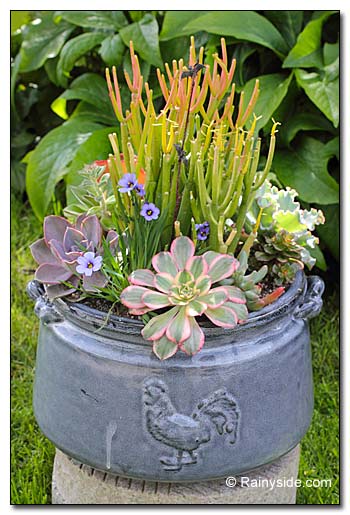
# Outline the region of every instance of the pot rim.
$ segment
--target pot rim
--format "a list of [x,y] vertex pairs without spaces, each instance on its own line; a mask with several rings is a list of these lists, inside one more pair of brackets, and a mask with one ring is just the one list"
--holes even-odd
[[[307,286],[306,276],[302,270],[297,272],[293,282],[285,293],[274,302],[258,311],[249,313],[248,318],[244,323],[238,325],[233,329],[226,329],[208,324],[200,324],[206,336],[211,336],[216,337],[228,332],[235,333],[251,330],[263,325],[266,325],[294,312],[297,306],[301,304],[306,292]],[[141,330],[144,325],[141,320],[111,314],[106,321],[106,312],[91,307],[77,302],[72,304],[60,298],[54,300],[53,304],[55,308],[64,318],[86,330],[90,328],[95,332],[97,328],[99,334],[113,338],[113,334],[123,332],[127,329],[128,334],[139,335]]]

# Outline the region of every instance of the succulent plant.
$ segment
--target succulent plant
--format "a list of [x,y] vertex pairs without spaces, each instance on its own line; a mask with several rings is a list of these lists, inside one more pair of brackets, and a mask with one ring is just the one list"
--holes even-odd
[[[35,279],[44,284],[49,298],[61,297],[74,292],[82,282],[83,291],[92,292],[105,286],[107,279],[101,269],[103,249],[102,242],[103,231],[100,223],[96,215],[87,216],[83,214],[78,217],[75,226],[63,217],[53,215],[47,216],[44,221],[44,238],[40,239],[30,246],[33,257],[39,266],[35,274]],[[117,241],[116,231],[109,231],[106,238],[111,248],[115,249]]]
[[64,215],[70,220],[74,220],[81,214],[94,215],[98,216],[102,226],[106,230],[113,227],[112,216],[112,211],[115,204],[115,198],[108,171],[108,166],[101,161],[99,166],[95,163],[92,165],[88,165],[78,173],[82,179],[78,185],[71,185],[68,189],[68,198],[71,200],[63,210]]
[[[157,68],[158,86],[164,98],[162,108],[158,110],[148,83],[144,83],[139,62],[131,41],[129,45],[132,77],[124,70],[125,77],[130,93],[130,107],[125,110],[122,103],[122,95],[116,67],[106,70],[106,77],[110,99],[121,130],[109,136],[114,155],[110,154],[108,161],[110,174],[115,190],[124,173],[124,167],[140,181],[141,171],[145,172],[145,187],[148,202],[153,203],[163,212],[167,209],[167,218],[162,237],[163,246],[168,245],[173,236],[173,222],[180,221],[183,235],[191,235],[191,218],[197,226],[206,221],[210,227],[204,247],[217,252],[234,254],[245,220],[246,213],[258,189],[264,181],[271,167],[278,123],[274,123],[271,130],[269,150],[264,168],[260,172],[259,165],[261,141],[256,135],[257,117],[253,114],[259,93],[258,79],[249,98],[244,98],[244,91],[237,102],[233,80],[236,64],[235,59],[229,61],[225,40],[221,38],[221,56],[213,54],[213,68],[203,64],[204,46],[196,56],[195,39],[191,37],[188,67],[182,59],[164,65],[165,74]],[[116,210],[119,217],[124,213],[131,214],[133,207],[127,197],[116,196]],[[225,221],[229,217],[235,222],[229,235],[224,233]],[[121,152],[125,161],[121,161]]]
[[297,238],[294,233],[290,233],[284,230],[274,233],[263,233],[259,238],[259,245],[261,250],[255,251],[254,258],[261,263],[266,263],[269,269],[269,273],[276,285],[289,284],[293,281],[296,271],[304,268],[303,257],[304,248],[297,243]]
[[300,264],[293,262],[287,262],[283,263],[279,263],[272,266],[271,275],[273,277],[273,281],[276,286],[286,285],[292,283],[295,277],[296,272],[300,269]]
[[240,289],[243,292],[246,299],[247,307],[249,311],[256,311],[270,304],[279,298],[284,293],[285,289],[283,286],[277,288],[269,294],[262,296],[262,287],[260,283],[264,279],[268,272],[268,268],[267,265],[262,266],[259,270],[254,270],[250,273],[246,274],[248,267],[248,256],[245,251],[241,251],[239,257],[239,265],[232,277],[225,280],[224,283],[230,285],[234,285]]
[[258,253],[257,258],[261,261],[269,261],[268,256],[278,257],[279,261],[286,259],[295,259],[306,265],[310,270],[317,260],[312,255],[319,241],[312,233],[316,225],[323,224],[325,220],[322,210],[310,209],[312,210],[301,209],[300,204],[295,201],[297,191],[287,187],[284,191],[274,186],[268,180],[257,190],[255,198],[247,214],[247,222],[255,226],[260,214],[259,238],[264,254]]
[[180,236],[173,240],[169,252],[160,252],[153,257],[152,263],[155,273],[147,269],[135,270],[129,278],[131,284],[121,293],[121,302],[129,308],[130,314],[141,315],[154,310],[167,309],[163,313],[150,319],[143,329],[142,334],[145,339],[153,341],[153,350],[160,359],[165,359],[175,354],[178,348],[191,356],[196,353],[203,347],[205,336],[195,318],[204,315],[215,325],[226,328],[233,328],[247,317],[247,312],[245,296],[239,288],[231,285],[213,287],[213,285],[231,276],[238,268],[238,261],[232,256],[209,251],[200,256],[195,256],[195,245],[187,236]]

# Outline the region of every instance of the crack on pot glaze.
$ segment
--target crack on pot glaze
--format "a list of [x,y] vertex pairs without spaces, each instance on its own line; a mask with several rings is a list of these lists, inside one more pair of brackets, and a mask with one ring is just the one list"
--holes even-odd
[[101,402],[96,398],[90,394],[85,390],[81,388],[80,390],[83,395],[91,399],[97,403]]
[[112,444],[112,440],[117,430],[117,424],[115,420],[111,420],[108,425],[107,427],[106,434],[106,468],[109,469],[111,468],[111,460]]
[[143,398],[145,427],[148,433],[156,440],[174,449],[174,454],[170,456],[160,456],[160,462],[166,471],[180,471],[184,465],[196,465],[198,456],[195,451],[202,445],[210,442],[215,430],[220,435],[229,435],[228,441],[232,445],[237,442],[240,413],[235,398],[224,389],[217,390],[207,398],[200,401],[190,416],[177,412],[170,399],[168,387],[164,382],[156,378],[148,378],[144,383]]

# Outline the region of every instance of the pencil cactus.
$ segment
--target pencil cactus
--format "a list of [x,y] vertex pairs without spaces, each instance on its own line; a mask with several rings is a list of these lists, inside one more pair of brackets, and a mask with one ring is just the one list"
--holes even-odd
[[[162,212],[167,208],[168,218],[162,240],[163,246],[171,241],[173,222],[179,220],[184,235],[191,235],[191,217],[198,226],[205,220],[210,226],[206,246],[215,251],[233,254],[239,242],[247,211],[258,189],[264,181],[270,169],[274,152],[277,122],[272,127],[269,151],[264,169],[259,172],[260,140],[256,135],[257,117],[253,113],[259,93],[259,83],[257,79],[250,99],[242,93],[235,109],[235,85],[233,80],[236,64],[234,59],[229,63],[224,37],[221,41],[221,56],[213,54],[213,70],[203,63],[204,47],[196,54],[194,38],[191,38],[188,67],[182,59],[165,64],[166,75],[157,70],[159,86],[164,98],[164,107],[158,113],[153,102],[153,93],[148,84],[143,82],[138,59],[130,42],[132,77],[125,71],[125,78],[131,94],[130,107],[124,113],[116,67],[106,71],[109,95],[120,126],[120,136],[115,133],[109,136],[114,154],[109,156],[109,168],[115,189],[124,172],[121,152],[124,157],[127,169],[139,179],[142,169],[145,173],[145,188],[148,201],[158,206]],[[127,199],[116,196],[117,211],[132,213],[133,206]],[[225,231],[225,222],[227,218],[235,220],[230,232]]]
[[188,237],[180,236],[173,241],[169,252],[161,252],[154,256],[152,262],[155,273],[150,270],[135,270],[129,278],[131,284],[122,292],[121,302],[129,308],[130,314],[141,315],[154,310],[169,308],[163,313],[152,318],[141,331],[145,339],[153,341],[153,350],[160,359],[165,359],[173,355],[179,348],[187,354],[192,355],[198,352],[204,344],[204,333],[195,318],[204,315],[215,325],[226,328],[232,328],[247,317],[246,300],[240,289],[234,286],[212,286],[233,275],[239,265],[235,257],[210,251],[200,256],[195,256],[195,246]]

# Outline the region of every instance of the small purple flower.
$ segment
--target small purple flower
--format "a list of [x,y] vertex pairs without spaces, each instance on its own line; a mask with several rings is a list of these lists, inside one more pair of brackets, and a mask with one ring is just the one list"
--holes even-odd
[[102,256],[95,256],[95,252],[87,252],[82,256],[78,256],[77,262],[79,263],[76,269],[77,272],[89,277],[93,275],[91,274],[101,269],[102,263]]
[[140,214],[144,217],[146,221],[149,221],[158,219],[158,218],[160,211],[153,203],[147,203],[147,202],[143,204]]
[[198,240],[200,240],[205,241],[208,237],[210,231],[210,227],[208,222],[206,221],[201,224],[195,224],[195,227],[197,232],[197,236]]
[[137,184],[137,179],[135,174],[127,173],[119,180],[118,185],[122,187],[118,190],[122,193],[128,192],[133,190],[138,183]]
[[145,195],[145,189],[143,185],[138,183],[137,183],[134,188],[134,190],[140,197],[144,197]]

